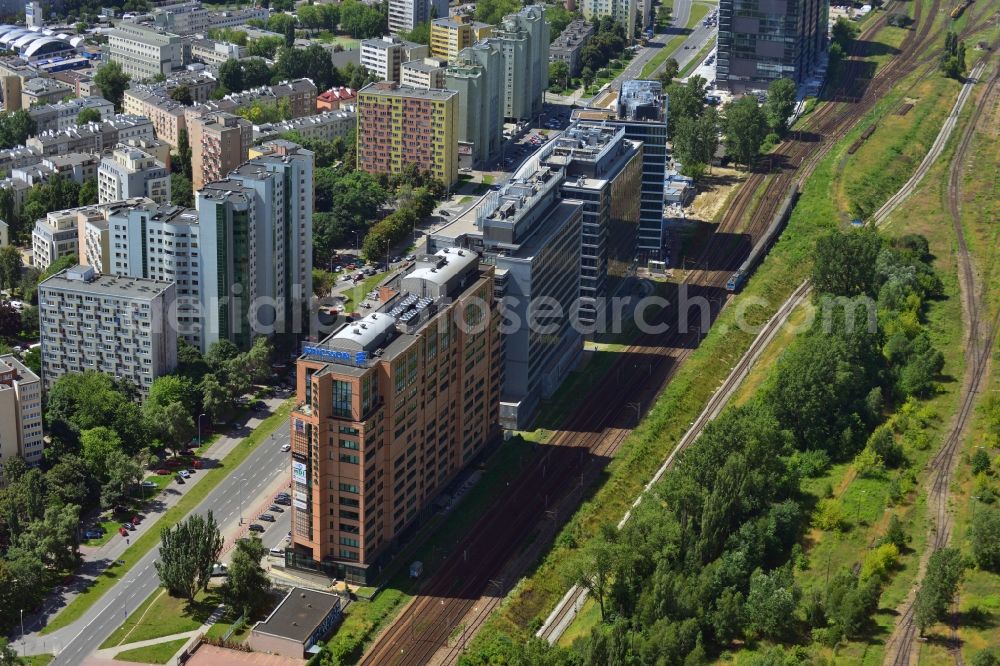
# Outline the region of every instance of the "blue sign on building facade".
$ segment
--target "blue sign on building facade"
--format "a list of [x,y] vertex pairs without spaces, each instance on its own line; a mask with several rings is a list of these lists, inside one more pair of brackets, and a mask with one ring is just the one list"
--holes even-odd
[[357,366],[361,367],[367,364],[369,358],[368,353],[364,351],[352,352],[337,350],[324,347],[314,346],[306,346],[302,349],[304,355],[315,357],[324,360],[351,363]]

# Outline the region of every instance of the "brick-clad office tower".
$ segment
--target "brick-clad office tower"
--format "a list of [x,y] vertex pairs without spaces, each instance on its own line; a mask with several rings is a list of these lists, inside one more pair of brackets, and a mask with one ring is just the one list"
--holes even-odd
[[479,262],[478,255],[468,250],[449,248],[419,258],[414,266],[382,286],[375,312],[343,326],[320,343],[306,347],[297,364],[297,407],[291,415],[292,543],[287,558],[291,566],[317,570],[353,582],[368,582],[378,559],[463,468],[499,434],[498,420],[503,368],[497,310],[493,304],[493,267]]

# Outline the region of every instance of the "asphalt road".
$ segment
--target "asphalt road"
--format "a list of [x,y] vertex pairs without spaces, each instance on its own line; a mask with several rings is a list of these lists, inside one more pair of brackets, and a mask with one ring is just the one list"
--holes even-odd
[[[52,664],[63,665],[78,665],[93,651],[160,585],[153,563],[158,559],[158,546],[145,555],[123,580],[119,581],[77,622],[49,636],[35,638],[35,642],[44,640],[49,651],[59,651]],[[202,501],[193,512],[202,516],[212,510],[224,534],[234,529],[239,523],[241,509],[245,515],[257,502],[258,495],[275,482],[279,475],[289,473],[288,453],[280,450],[280,445],[289,441],[289,428],[280,428],[270,439],[264,442]],[[282,520],[270,525],[263,536],[268,547],[277,546],[288,530],[289,512],[285,511]]]

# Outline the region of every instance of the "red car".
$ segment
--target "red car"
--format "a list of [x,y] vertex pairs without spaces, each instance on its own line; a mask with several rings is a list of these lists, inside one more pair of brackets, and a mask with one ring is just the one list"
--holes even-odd
[[124,537],[128,537],[130,535],[129,534],[128,530],[123,527],[119,527],[118,530],[119,534]]
[[134,525],[136,525],[140,523],[141,519],[141,517],[137,515],[136,515],[134,516],[133,516],[130,522]]
[[164,464],[168,467],[177,467],[181,466],[182,462],[182,461],[175,459],[166,460]]
[[163,468],[156,470],[156,474],[159,475],[168,475],[171,473],[170,470]]
[[195,469],[202,469],[203,467],[203,463],[200,459],[195,459],[191,461],[191,466]]

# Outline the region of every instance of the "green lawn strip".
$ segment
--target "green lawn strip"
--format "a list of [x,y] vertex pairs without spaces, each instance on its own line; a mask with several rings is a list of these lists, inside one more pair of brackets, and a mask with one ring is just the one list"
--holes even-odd
[[687,76],[704,60],[714,47],[716,42],[716,37],[713,36],[705,46],[704,45],[697,55],[682,68],[679,73],[679,77],[682,78]]
[[688,37],[692,28],[709,12],[710,6],[705,4],[692,4],[689,19],[685,27],[688,32],[673,37],[644,65],[639,78],[646,79],[654,75],[656,71],[681,45]]
[[41,634],[48,634],[69,625],[78,619],[147,553],[159,542],[161,529],[171,527],[184,518],[225,478],[248,457],[255,448],[281,426],[286,424],[294,404],[294,398],[286,401],[241,442],[214,468],[203,471],[204,477],[156,522],[154,526],[136,539],[120,558],[125,565],[114,564],[99,575],[87,590],[79,594],[42,629]]
[[[532,458],[542,453],[520,437],[515,437],[501,445],[487,461],[480,481],[472,487],[451,513],[425,527],[431,534],[426,540],[400,553],[393,561],[397,568],[382,591],[372,601],[358,600],[350,604],[336,633],[327,643],[327,650],[340,658],[342,663],[358,658],[364,648],[413,596],[422,582],[429,579],[441,565],[448,548],[474,524],[507,487],[507,483],[516,477],[522,466],[530,464]],[[420,581],[413,581],[408,576],[408,565],[416,559],[424,563],[425,571]]]
[[344,312],[351,312],[358,307],[361,302],[367,299],[367,294],[373,290],[390,272],[381,272],[365,278],[358,284],[354,286],[344,293],[345,297],[343,308]]
[[198,591],[193,602],[169,595],[164,588],[158,588],[129,616],[125,623],[113,632],[101,645],[102,649],[178,634],[198,629],[218,606],[220,602],[216,590]]
[[[859,123],[820,162],[803,189],[785,231],[743,291],[721,315],[699,347],[684,363],[642,423],[622,445],[617,456],[608,466],[604,484],[563,529],[554,546],[531,575],[525,578],[500,612],[489,619],[480,641],[499,631],[523,640],[530,635],[529,626],[534,626],[547,615],[572,581],[576,549],[587,542],[602,524],[616,523],[701,410],[715,388],[724,378],[752,341],[752,336],[734,324],[742,301],[764,303],[746,309],[742,319],[750,325],[761,324],[775,311],[808,274],[811,267],[810,257],[816,238],[834,226],[840,215],[828,194],[836,163],[867,125]],[[884,97],[869,116],[876,118],[892,109],[902,94],[894,91]]]
[[120,652],[115,655],[114,660],[154,664],[167,664],[178,651],[188,642],[188,638],[184,638],[165,642]]
[[42,654],[38,655],[30,655],[21,658],[27,666],[47,666],[50,662],[54,660],[55,656],[51,654]]

